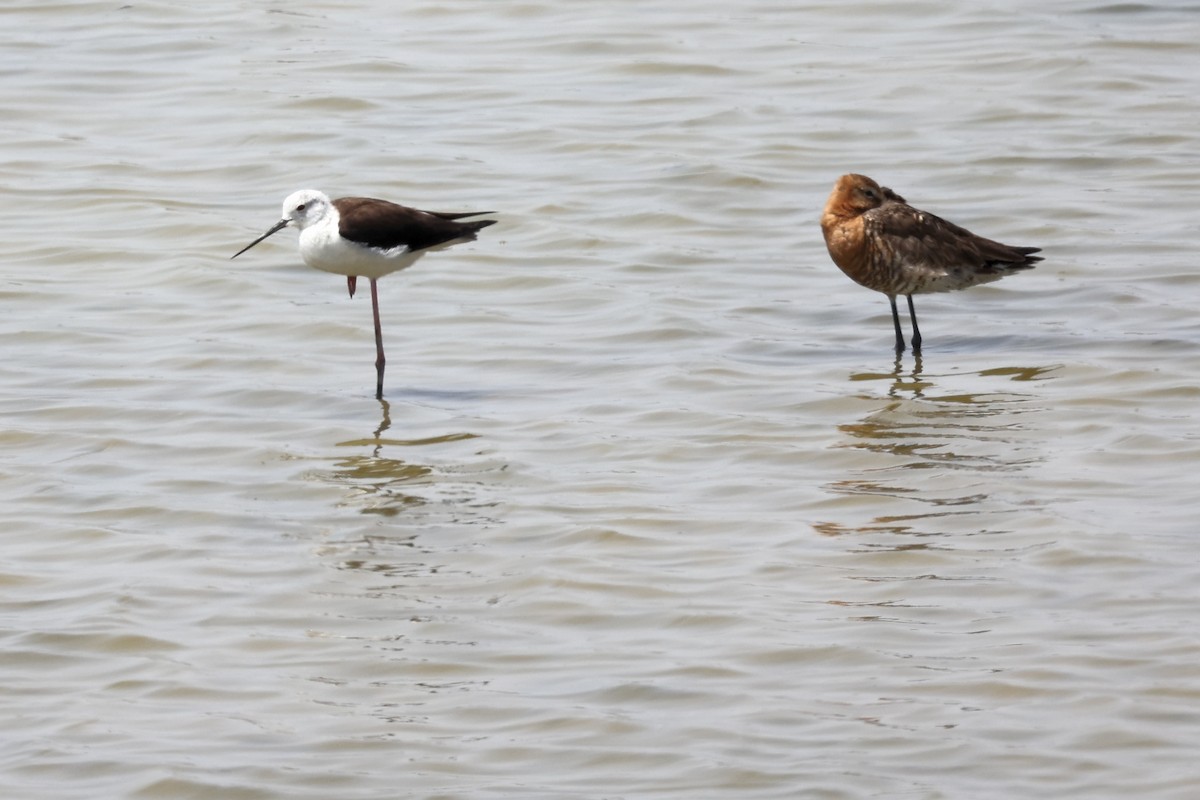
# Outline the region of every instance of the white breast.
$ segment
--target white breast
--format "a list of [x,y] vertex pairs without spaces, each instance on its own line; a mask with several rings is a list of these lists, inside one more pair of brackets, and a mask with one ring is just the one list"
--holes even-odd
[[408,267],[423,255],[423,251],[411,252],[404,246],[385,251],[356,244],[345,240],[338,234],[336,224],[319,224],[307,228],[300,232],[299,241],[301,256],[307,265],[316,269],[337,274],[377,278]]

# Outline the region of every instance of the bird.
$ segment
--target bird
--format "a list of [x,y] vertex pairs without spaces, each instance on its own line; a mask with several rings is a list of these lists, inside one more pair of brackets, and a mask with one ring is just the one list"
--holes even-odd
[[426,211],[368,197],[344,197],[332,200],[320,190],[304,189],[290,194],[282,203],[282,218],[263,234],[231,257],[236,258],[285,227],[296,227],[299,231],[299,251],[304,262],[312,268],[346,276],[350,298],[354,296],[358,277],[367,277],[370,283],[377,355],[376,364],[376,398],[382,400],[385,359],[379,310],[377,280],[382,277],[410,266],[427,253],[477,239],[477,231],[498,222],[494,220],[462,220],[496,212],[474,212],[452,213]]
[[900,195],[865,175],[851,173],[839,176],[828,199],[820,221],[828,252],[836,265],[857,284],[888,295],[895,329],[897,356],[906,349],[896,302],[897,295],[906,296],[913,331],[912,346],[914,353],[920,353],[922,341],[912,295],[962,289],[1000,279],[1031,267],[1043,260],[1040,248],[1011,246],[984,238],[937,216],[909,205]]

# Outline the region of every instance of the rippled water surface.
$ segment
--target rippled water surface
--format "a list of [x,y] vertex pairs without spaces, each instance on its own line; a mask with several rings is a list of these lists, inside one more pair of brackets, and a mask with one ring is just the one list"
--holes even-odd
[[[1200,11],[1184,3],[866,3],[345,3],[10,3],[1,10],[0,532],[2,796],[32,800],[199,798],[1194,798],[1200,790],[1199,502],[1200,286],[1195,260],[1200,197]],[[846,171],[867,172],[920,206],[1002,241],[1045,248],[1037,270],[968,292],[918,298],[926,351],[895,360],[887,300],[852,284],[828,260],[816,221],[834,178]],[[306,186],[448,210],[496,210],[497,226],[380,283],[389,365],[385,401],[375,400],[369,293],[348,300],[341,278],[304,268],[288,230],[232,262],[228,257],[276,221],[284,195]]]

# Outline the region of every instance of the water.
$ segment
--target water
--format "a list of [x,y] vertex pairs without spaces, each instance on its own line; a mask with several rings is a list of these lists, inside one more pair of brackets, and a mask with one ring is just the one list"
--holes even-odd
[[[1200,330],[1194,257],[1199,189],[1200,16],[1186,4],[846,4],[389,3],[349,0],[328,5],[39,3],[0,9],[4,260],[0,298],[0,443],[2,796],[16,798],[1105,798],[1192,798],[1200,781],[1196,537]],[[816,219],[837,174],[869,173],[919,205],[994,238],[1046,250],[1037,270],[965,293],[918,298],[926,352],[894,361],[887,301],[848,282],[825,255]],[[497,210],[501,224],[380,284],[389,362],[385,402],[375,401],[369,304],[300,262],[287,232],[231,263],[227,258],[277,219],[283,196],[307,186],[449,210]]]

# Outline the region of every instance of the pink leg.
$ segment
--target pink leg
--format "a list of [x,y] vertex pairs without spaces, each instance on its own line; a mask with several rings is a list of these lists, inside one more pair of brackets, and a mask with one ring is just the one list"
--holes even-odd
[[347,282],[349,295],[352,299],[355,293],[356,287],[357,276],[347,276]]
[[370,282],[377,354],[376,366],[377,372],[377,399],[383,399],[383,379],[386,361],[384,352],[378,301],[377,280],[372,278]]

